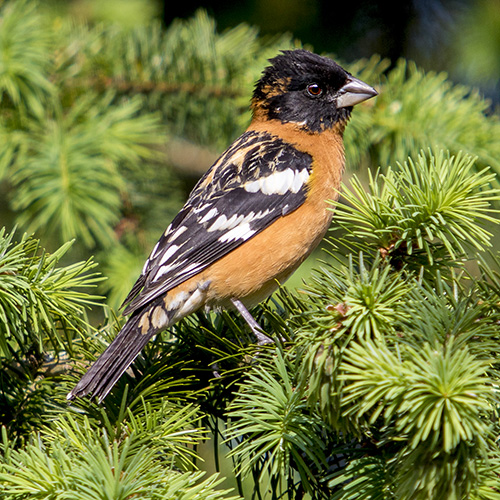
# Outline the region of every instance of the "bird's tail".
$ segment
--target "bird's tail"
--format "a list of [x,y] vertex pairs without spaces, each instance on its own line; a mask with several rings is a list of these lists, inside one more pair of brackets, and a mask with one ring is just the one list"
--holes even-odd
[[175,293],[171,293],[167,296],[160,296],[153,300],[134,312],[117,336],[106,350],[90,368],[66,398],[70,400],[90,394],[101,402],[110,391],[115,383],[131,364],[148,341],[159,332],[164,330],[183,317],[199,309],[205,302],[206,295],[210,282],[190,284],[188,280],[183,288],[178,287]]
[[142,349],[153,336],[169,324],[164,324],[159,328],[152,325],[147,312],[143,312],[132,316],[106,350],[88,370],[75,387],[67,396],[68,401],[78,397],[83,397],[90,394],[101,402],[110,391],[116,382],[132,363]]

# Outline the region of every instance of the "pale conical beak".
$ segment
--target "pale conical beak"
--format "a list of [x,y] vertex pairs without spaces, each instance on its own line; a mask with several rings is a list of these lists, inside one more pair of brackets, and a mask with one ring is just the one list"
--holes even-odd
[[338,91],[339,95],[337,98],[337,108],[341,108],[353,106],[379,94],[375,89],[355,77],[349,76],[347,83]]

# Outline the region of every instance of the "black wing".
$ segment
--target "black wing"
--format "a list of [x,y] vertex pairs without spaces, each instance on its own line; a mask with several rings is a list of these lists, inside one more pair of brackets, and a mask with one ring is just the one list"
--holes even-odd
[[297,209],[305,200],[312,163],[311,155],[298,150],[292,145],[270,134],[249,131],[242,135],[219,159],[196,185],[184,206],[157,243],[145,265],[141,275],[124,302],[127,306],[123,314],[129,314],[193,276],[270,225],[277,219]]

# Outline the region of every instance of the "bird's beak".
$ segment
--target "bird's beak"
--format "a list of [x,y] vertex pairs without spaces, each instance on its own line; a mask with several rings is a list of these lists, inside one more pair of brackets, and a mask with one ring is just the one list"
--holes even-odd
[[337,108],[341,108],[353,106],[379,94],[375,89],[355,77],[349,76],[347,83],[339,90],[337,100]]

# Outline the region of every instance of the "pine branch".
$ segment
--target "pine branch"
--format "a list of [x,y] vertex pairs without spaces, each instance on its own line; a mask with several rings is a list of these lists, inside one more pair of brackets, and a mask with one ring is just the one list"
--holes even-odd
[[65,244],[51,254],[42,250],[39,241],[24,235],[18,243],[14,243],[14,233],[8,234],[2,229],[0,235],[0,384],[0,424],[6,425],[12,435],[26,438],[33,429],[37,429],[44,425],[44,412],[53,398],[54,388],[46,381],[57,380],[69,369],[67,353],[73,353],[75,342],[89,334],[92,328],[87,321],[86,312],[91,306],[96,306],[100,297],[88,293],[89,287],[95,287],[102,278],[94,270],[96,265],[92,260],[66,265],[60,264],[72,243]]
[[[11,447],[7,434],[3,432],[3,458],[0,471],[0,487],[5,500],[20,500],[27,497],[44,500],[65,498],[69,495],[78,500],[93,500],[104,497],[124,500],[135,496],[153,500],[236,500],[237,496],[228,496],[229,491],[218,488],[222,481],[216,475],[203,479],[204,472],[179,471],[168,461],[172,458],[168,435],[177,425],[176,420],[160,419],[154,414],[145,414],[146,427],[141,429],[134,427],[118,440],[110,440],[104,431],[97,432],[87,419],[80,424],[70,416],[61,418],[53,424],[53,429],[45,431],[39,439],[34,441],[21,450],[16,450]],[[147,431],[154,429],[157,438],[152,440]]]
[[[500,122],[497,115],[488,115],[488,101],[483,100],[475,90],[462,85],[453,85],[445,73],[437,74],[420,70],[413,63],[402,60],[386,75],[380,75],[380,95],[368,106],[361,106],[353,118],[353,128],[352,132],[356,132],[356,138],[353,142],[347,129],[347,157],[359,158],[356,148],[361,147],[362,152],[369,148],[373,163],[377,165],[388,165],[399,159],[417,155],[421,150],[429,148],[449,150],[453,156],[461,153],[478,157],[478,170],[491,165],[495,171],[499,171],[500,145],[495,139],[499,134]],[[354,67],[358,70],[363,69],[358,62]],[[375,63],[371,60],[366,63],[369,67]]]
[[495,175],[486,169],[474,173],[474,159],[465,155],[449,156],[442,151],[434,153],[431,149],[428,154],[421,153],[416,162],[410,158],[395,171],[389,168],[386,174],[377,173],[370,178],[368,191],[364,188],[360,180],[354,175],[350,186],[344,190],[344,198],[350,204],[337,206],[334,219],[348,234],[338,242],[349,249],[353,244],[366,251],[378,250],[384,258],[390,259],[397,268],[413,261],[412,268],[420,261],[413,256],[424,255],[431,267],[437,257],[449,262],[456,261],[468,255],[468,247],[481,250],[490,245],[491,233],[480,223],[485,222],[496,223],[492,204],[499,200],[499,191],[490,185],[495,182]]
[[51,254],[40,250],[40,241],[24,236],[19,243],[13,243],[14,233],[8,235],[3,228],[0,232],[0,287],[3,291],[0,297],[0,314],[2,321],[0,328],[1,357],[8,359],[25,355],[31,348],[40,353],[47,349],[71,351],[73,338],[89,328],[85,316],[85,308],[91,305],[96,305],[99,297],[75,290],[94,286],[103,279],[96,273],[91,271],[97,266],[91,259],[59,268],[59,262],[70,248],[71,243],[66,244]]
[[260,366],[249,375],[248,379],[239,389],[237,397],[228,409],[231,419],[226,439],[237,443],[229,454],[242,467],[236,472],[244,477],[256,472],[258,484],[265,481],[265,477],[269,475],[269,484],[262,489],[273,491],[272,498],[279,498],[280,492],[291,497],[293,490],[297,487],[292,487],[294,470],[299,472],[301,485],[306,491],[319,493],[320,484],[314,481],[314,474],[311,470],[326,466],[324,455],[324,443],[321,436],[321,423],[317,416],[307,411],[307,407],[302,390],[291,378],[291,368],[278,350],[276,357],[271,361],[260,360]]
[[51,49],[51,39],[41,16],[37,10],[35,3],[27,0],[23,0],[16,2],[4,2],[0,9],[0,17],[2,25],[2,35],[0,39],[0,52],[2,56],[2,64],[0,70],[0,105],[4,109],[6,101],[16,107],[23,116],[33,114],[40,117],[43,113],[43,105],[55,90],[49,79],[49,72],[50,60],[46,55]]
[[83,96],[65,113],[58,105],[40,121],[33,121],[23,135],[23,148],[17,156],[11,174],[11,181],[17,193],[12,207],[20,212],[19,223],[33,231],[39,231],[43,228],[44,232],[58,235],[63,240],[78,236],[89,247],[99,242],[104,247],[114,242],[113,227],[119,220],[121,202],[120,193],[125,187],[122,171],[125,166],[135,168],[144,159],[152,156],[151,150],[145,146],[157,142],[158,124],[152,116],[136,116],[141,102],[135,98],[119,108],[111,106],[112,94],[102,97],[89,95]]

